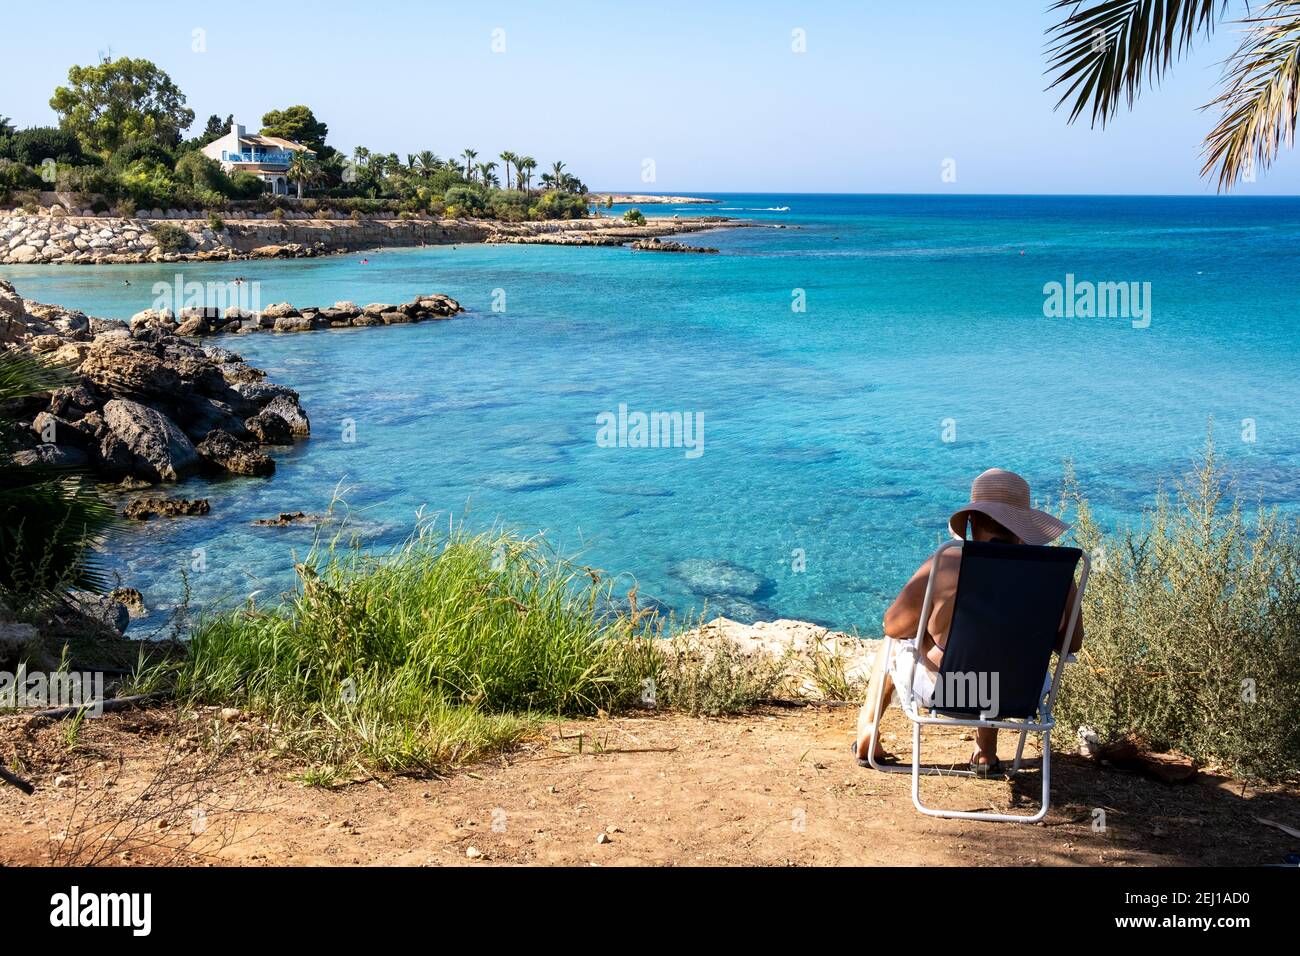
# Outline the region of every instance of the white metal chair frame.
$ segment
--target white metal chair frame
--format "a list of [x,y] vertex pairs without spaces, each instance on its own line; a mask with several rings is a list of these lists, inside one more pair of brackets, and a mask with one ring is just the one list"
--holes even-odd
[[[941,555],[949,549],[962,547],[964,540],[953,539],[941,545],[933,557],[916,636],[914,640],[918,653],[912,657],[905,688],[895,682],[895,690],[906,714],[914,726],[911,767],[879,765],[875,760],[876,742],[883,713],[884,677],[889,671],[895,639],[886,635],[884,649],[884,670],[878,683],[868,761],[871,767],[884,772],[912,773],[912,801],[918,811],[930,816],[999,822],[1036,823],[1046,816],[1050,800],[1050,735],[1055,723],[1052,711],[1067,660],[1072,659],[1069,649],[1077,624],[1091,563],[1086,552],[1081,552],[1082,570],[1070,615],[1061,646],[1057,648],[1057,660],[1046,702],[1040,709],[1038,720],[962,719],[918,713],[918,704],[925,704],[914,696],[912,684],[931,611],[934,583]],[[1042,777],[1041,805],[1033,815],[943,809],[924,805],[920,795],[920,775],[975,776],[972,770],[921,769],[920,762],[922,725],[1002,729],[1019,732],[1019,740],[1010,777],[1020,773],[1025,742],[1030,732],[1043,734],[1041,767]]]

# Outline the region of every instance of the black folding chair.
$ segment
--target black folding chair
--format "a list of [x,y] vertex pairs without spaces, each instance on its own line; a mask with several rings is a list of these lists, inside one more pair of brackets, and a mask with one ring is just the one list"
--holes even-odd
[[[1036,822],[1045,818],[1050,798],[1050,733],[1055,724],[1052,711],[1079,616],[1090,565],[1087,555],[1078,549],[953,540],[943,544],[934,556],[906,682],[895,680],[897,696],[913,725],[912,800],[918,811],[931,816],[1010,822]],[[1041,807],[1032,815],[938,809],[924,805],[919,794],[921,773],[973,776],[972,770],[921,769],[921,725],[996,728],[1020,733],[1011,775],[1019,773],[1028,733],[1043,733]],[[931,611],[934,581],[942,554],[953,548],[961,548],[961,563],[951,622],[932,700],[921,700],[913,688],[913,676]],[[1083,567],[1063,638],[1060,629],[1076,567],[1082,557]],[[874,721],[869,760],[874,769],[907,773],[909,768],[877,765],[874,758],[879,722]],[[893,660],[895,638],[886,636],[885,666]],[[1048,687],[1045,682],[1053,649],[1059,656]],[[884,680],[878,681],[876,713],[882,712]]]

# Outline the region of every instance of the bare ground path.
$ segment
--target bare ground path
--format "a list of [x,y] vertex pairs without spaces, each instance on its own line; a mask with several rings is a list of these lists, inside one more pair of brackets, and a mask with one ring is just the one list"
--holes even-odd
[[[10,718],[0,723],[0,757],[9,767],[14,756],[39,789],[32,798],[0,786],[0,864],[45,864],[68,831],[86,834],[114,808],[129,806],[139,822],[129,843],[112,844],[103,862],[118,864],[180,863],[249,865],[310,864],[486,865],[499,864],[699,865],[1066,864],[1103,865],[1276,863],[1300,841],[1255,820],[1261,816],[1300,828],[1300,788],[1254,789],[1208,774],[1185,786],[1168,786],[1098,766],[1067,752],[1054,761],[1054,802],[1046,822],[1031,827],[923,818],[910,805],[910,777],[859,769],[847,754],[855,711],[841,707],[769,708],[738,718],[645,717],[552,724],[527,748],[439,779],[371,780],[332,790],[304,787],[294,769],[242,750],[230,768],[187,788],[159,789],[157,769],[174,761],[167,775],[190,773],[202,756],[191,751],[174,760],[182,721],[169,710],[107,716],[85,723],[70,751],[64,725],[24,726]],[[1018,783],[947,778],[923,780],[926,796],[962,808],[1029,808],[1038,790],[1036,770]],[[935,735],[934,757],[964,763],[972,744],[951,731]],[[909,730],[896,712],[885,722],[886,746],[906,754]],[[202,789],[210,808],[199,837],[186,799]],[[163,795],[145,803],[134,799],[151,782]],[[1105,810],[1105,831],[1094,829],[1094,809]],[[211,713],[185,725],[221,722]]]

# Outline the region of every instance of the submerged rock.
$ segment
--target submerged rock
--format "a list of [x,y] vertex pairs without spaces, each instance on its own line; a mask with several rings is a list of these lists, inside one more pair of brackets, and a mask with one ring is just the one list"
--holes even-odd
[[772,589],[772,582],[758,573],[726,560],[718,559],[686,559],[677,562],[669,568],[669,573],[680,581],[693,592],[700,596],[711,597],[724,595],[747,598],[753,598]]
[[255,526],[281,527],[299,524],[318,524],[323,521],[323,517],[305,513],[301,511],[294,512],[282,512],[275,518],[256,519],[251,523]]

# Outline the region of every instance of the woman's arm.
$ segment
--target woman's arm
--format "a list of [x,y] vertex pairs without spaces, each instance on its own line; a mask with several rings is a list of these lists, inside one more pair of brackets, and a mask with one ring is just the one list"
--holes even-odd
[[933,559],[927,559],[914,574],[885,613],[883,622],[885,634],[896,639],[911,640],[916,636],[926,589]]

